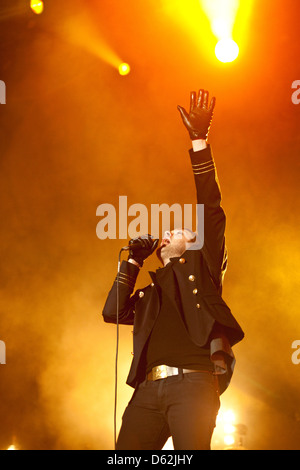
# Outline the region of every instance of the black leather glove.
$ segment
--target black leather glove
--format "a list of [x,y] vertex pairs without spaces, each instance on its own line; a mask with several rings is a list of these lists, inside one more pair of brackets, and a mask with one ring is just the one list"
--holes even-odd
[[209,108],[208,107],[208,101],[209,95],[208,91],[202,89],[199,90],[198,99],[195,91],[191,92],[190,99],[190,110],[189,114],[182,106],[178,106],[183,122],[189,133],[191,140],[195,140],[200,139],[207,140],[208,135],[213,115],[213,112],[215,105],[216,100],[214,96],[211,100]]
[[153,238],[150,234],[134,238],[129,241],[129,247],[130,247],[128,259],[132,259],[138,263],[142,268],[144,260],[152,254],[155,250],[158,244],[159,240]]

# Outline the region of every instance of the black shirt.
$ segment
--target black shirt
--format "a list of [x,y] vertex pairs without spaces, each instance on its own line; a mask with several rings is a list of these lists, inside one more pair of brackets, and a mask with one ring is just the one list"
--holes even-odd
[[214,370],[214,366],[210,359],[210,352],[209,348],[201,348],[192,341],[188,333],[181,314],[179,291],[172,279],[174,275],[172,267],[172,261],[166,267],[156,270],[156,284],[160,294],[161,308],[148,341],[146,352],[146,371],[147,373],[155,366],[164,364],[169,366],[201,370]]

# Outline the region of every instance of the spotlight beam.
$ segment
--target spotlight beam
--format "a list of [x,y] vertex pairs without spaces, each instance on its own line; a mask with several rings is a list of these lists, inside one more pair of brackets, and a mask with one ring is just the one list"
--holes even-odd
[[[71,18],[64,24],[63,33],[66,38],[72,43],[84,49],[88,52],[94,55],[119,71],[119,67],[124,64],[123,60],[118,55],[109,45],[105,39],[101,35],[98,29],[96,28],[88,14],[81,11],[80,15],[76,15]],[[126,74],[130,72],[128,68]]]
[[231,62],[236,59],[239,53],[239,49],[232,37],[233,29],[238,11],[240,6],[240,0],[200,0],[200,3],[204,11],[210,22],[211,28],[213,33],[218,40],[215,50],[216,57],[222,62]]

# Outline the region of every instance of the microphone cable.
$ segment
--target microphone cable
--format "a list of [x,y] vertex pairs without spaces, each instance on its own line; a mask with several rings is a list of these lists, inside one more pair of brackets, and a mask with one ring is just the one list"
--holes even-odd
[[117,302],[116,325],[116,344],[115,367],[115,386],[114,409],[114,448],[116,451],[117,435],[116,429],[117,411],[117,403],[118,381],[118,363],[119,341],[119,277],[120,273],[121,255],[122,251],[124,251],[124,248],[121,248],[121,249],[118,256],[118,262],[117,279],[116,277],[117,285]]

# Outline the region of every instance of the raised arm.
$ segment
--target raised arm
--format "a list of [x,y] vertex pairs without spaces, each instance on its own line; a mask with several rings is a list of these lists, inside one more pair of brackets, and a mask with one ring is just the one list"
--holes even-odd
[[208,107],[209,95],[208,91],[200,90],[197,97],[196,92],[191,92],[190,99],[190,109],[189,113],[183,108],[178,106],[183,122],[189,133],[192,143],[193,148],[190,152],[191,162],[195,180],[197,195],[197,204],[204,204],[204,242],[202,251],[210,272],[212,278],[217,288],[221,288],[223,277],[225,273],[227,262],[227,254],[225,244],[225,229],[226,219],[225,214],[221,206],[221,194],[214,161],[209,144],[207,143],[208,135],[212,120],[216,100],[213,97]]

